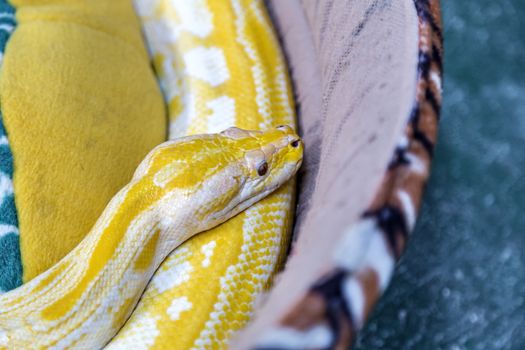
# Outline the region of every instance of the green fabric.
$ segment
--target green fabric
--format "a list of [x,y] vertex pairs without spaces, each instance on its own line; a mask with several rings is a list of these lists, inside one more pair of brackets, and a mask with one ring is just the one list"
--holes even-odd
[[[17,214],[15,205],[12,181],[13,171],[13,159],[0,113],[0,292],[7,291],[16,288],[22,284],[22,269],[20,251]],[[6,0],[0,0],[0,57],[3,57],[5,46],[16,24],[14,14],[14,8],[8,4]]]

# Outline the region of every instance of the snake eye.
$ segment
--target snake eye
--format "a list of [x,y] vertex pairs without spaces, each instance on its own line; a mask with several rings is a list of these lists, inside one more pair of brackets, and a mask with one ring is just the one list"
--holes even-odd
[[259,176],[263,176],[267,173],[268,169],[268,165],[266,161],[264,161],[258,166],[257,171],[257,172]]
[[299,145],[300,141],[299,140],[295,140],[290,143],[290,144],[293,148],[297,148]]

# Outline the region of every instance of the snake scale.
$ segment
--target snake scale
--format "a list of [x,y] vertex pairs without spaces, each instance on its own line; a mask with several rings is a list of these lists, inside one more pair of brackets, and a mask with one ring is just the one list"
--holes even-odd
[[61,349],[66,348],[99,349],[111,339],[129,316],[153,273],[173,249],[197,233],[207,230],[224,222],[275,190],[294,175],[302,160],[302,144],[290,127],[284,126],[267,132],[250,132],[232,127],[221,133],[191,136],[164,143],[155,148],[138,167],[131,181],[110,202],[93,228],[79,245],[49,270],[21,287],[0,296],[0,346],[15,349],[46,348]]
[[107,349],[201,349],[224,348],[233,332],[244,326],[252,314],[256,299],[269,285],[285,254],[290,229],[294,196],[294,181],[289,181],[274,193],[223,224],[184,243],[169,255],[173,249],[195,234],[220,224],[272,191],[295,173],[302,159],[302,146],[290,127],[283,127],[265,133],[249,132],[234,128],[219,134],[212,134],[231,126],[259,130],[285,124],[295,126],[292,97],[284,60],[263,3],[252,0],[134,0],[168,106],[171,141],[154,149],[138,168],[132,181],[114,197],[86,239],[57,265],[20,288],[0,297],[0,348],[101,348],[114,336]]

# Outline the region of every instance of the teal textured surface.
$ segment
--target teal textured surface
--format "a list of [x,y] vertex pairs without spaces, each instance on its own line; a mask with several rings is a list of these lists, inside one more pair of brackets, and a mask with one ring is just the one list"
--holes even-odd
[[417,226],[392,282],[354,348],[361,350],[417,350],[422,349],[445,350],[525,350],[525,214],[525,87],[525,2],[521,0],[479,1],[441,0],[445,37],[445,73],[442,117],[431,178]]
[[[15,204],[12,180],[13,172],[13,157],[9,145],[5,128],[0,113],[0,292],[7,291],[16,288],[22,284],[22,269],[19,240],[17,213]],[[9,38],[16,25],[13,7],[5,0],[0,0],[0,58],[3,58],[4,49]]]

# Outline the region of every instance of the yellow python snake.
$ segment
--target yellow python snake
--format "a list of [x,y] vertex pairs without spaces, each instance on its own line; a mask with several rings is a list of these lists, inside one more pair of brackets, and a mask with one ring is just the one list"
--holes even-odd
[[[296,126],[291,91],[284,59],[263,2],[256,0],[135,0],[135,5],[142,23],[152,58],[168,103],[170,120],[170,139],[191,134],[215,132],[230,126],[259,130],[282,124]],[[189,241],[175,251],[158,270],[129,321],[109,345],[108,349],[210,349],[225,348],[233,333],[241,328],[249,321],[259,297],[268,288],[286,253],[292,220],[294,195],[294,183],[290,182],[275,193],[226,223]]]
[[[221,212],[222,220],[199,222],[199,229],[163,243],[165,226],[170,224],[159,215],[174,214],[182,221],[192,213],[206,217],[205,198],[188,200],[186,192],[177,197],[177,207],[180,213],[157,202],[163,196],[155,181],[166,182],[178,172],[185,172],[177,178],[187,186],[196,186],[198,181],[207,182],[213,178],[206,168],[217,172],[221,167],[183,166],[200,159],[211,164],[226,164],[220,153],[231,153],[230,146],[222,144],[222,151],[214,150],[206,157],[203,144],[185,151],[154,175],[146,165],[154,156],[143,162],[131,183],[115,197],[85,240],[54,267],[19,289],[0,297],[0,348],[100,348],[114,336],[126,320],[126,324],[108,345],[109,349],[149,349],[224,348],[233,332],[244,326],[252,314],[257,297],[268,287],[285,254],[290,232],[295,182],[290,181],[274,193],[225,223],[184,243],[169,256],[171,250],[192,234],[218,224],[234,214],[235,210]],[[295,127],[294,109],[285,64],[263,2],[251,0],[198,0],[194,1],[134,0],[168,105],[170,121],[170,140],[189,135],[214,133],[231,126],[259,130],[286,124]],[[258,140],[259,151],[251,153],[252,168],[263,157],[285,146],[283,141],[270,141],[255,132],[249,135],[239,129],[231,129],[219,138]],[[218,193],[208,192],[206,198],[216,205],[215,210],[228,206],[228,194],[235,189],[224,188]],[[278,134],[285,132],[287,145],[296,145],[295,155],[303,151],[291,129],[282,126]],[[148,181],[158,192],[141,189],[137,182]],[[126,223],[140,226],[132,230],[136,238],[130,238],[124,227]],[[199,136],[185,141],[209,140],[209,136]],[[162,146],[151,154],[162,153],[170,147]],[[279,169],[268,162],[270,173]],[[177,141],[172,147],[181,147],[186,143]],[[150,213],[148,205],[159,207]],[[138,300],[145,287],[144,295]]]
[[232,127],[219,134],[196,135],[166,142],[155,148],[138,167],[130,183],[113,198],[93,228],[79,245],[53,267],[21,287],[0,296],[0,348],[24,349],[29,348],[74,348],[93,349],[100,348],[114,336],[132,311],[149,280],[160,264],[173,249],[197,233],[207,230],[229,219],[278,188],[294,175],[302,160],[302,144],[290,127],[285,126],[265,132],[250,132]]

